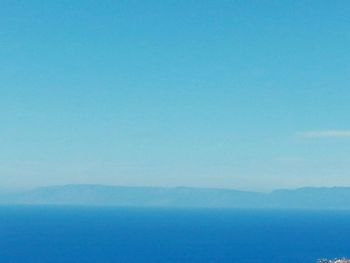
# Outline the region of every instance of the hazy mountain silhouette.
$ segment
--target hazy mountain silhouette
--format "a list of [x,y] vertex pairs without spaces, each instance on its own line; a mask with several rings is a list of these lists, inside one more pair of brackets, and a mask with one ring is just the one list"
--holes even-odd
[[244,191],[240,191],[228,189],[200,188],[178,187],[171,188],[159,187],[134,187],[114,186],[92,185],[66,185],[64,186],[57,186],[43,187],[28,191],[12,192],[6,192],[0,193],[0,204],[54,205],[100,205],[123,206],[152,206],[175,207],[221,207],[244,208],[294,208],[317,209],[350,209],[350,187],[318,188],[303,188],[292,190],[277,190],[270,193],[264,193]]

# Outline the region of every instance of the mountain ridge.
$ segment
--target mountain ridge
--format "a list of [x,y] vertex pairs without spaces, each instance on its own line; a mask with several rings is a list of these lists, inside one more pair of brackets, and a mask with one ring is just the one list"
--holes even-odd
[[268,193],[221,188],[171,187],[116,186],[110,185],[86,184],[69,184],[65,185],[60,185],[40,187],[31,190],[0,193],[0,204],[5,205],[83,205],[116,206],[167,207],[199,207],[250,208],[317,209],[350,209],[350,187],[307,187],[292,189],[278,189]]

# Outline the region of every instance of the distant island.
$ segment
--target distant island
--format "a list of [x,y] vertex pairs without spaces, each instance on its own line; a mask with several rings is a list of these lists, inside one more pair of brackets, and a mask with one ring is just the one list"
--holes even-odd
[[350,187],[334,187],[328,188],[324,187],[320,188],[312,187],[284,190],[276,190],[269,193],[265,193],[227,189],[205,188],[175,187],[138,187],[116,186],[94,185],[65,185],[61,186],[54,186],[42,187],[31,190],[21,191],[6,191],[0,192],[0,205],[81,205],[106,206],[123,206],[146,207],[197,207],[220,208],[247,208],[286,209],[350,209]]

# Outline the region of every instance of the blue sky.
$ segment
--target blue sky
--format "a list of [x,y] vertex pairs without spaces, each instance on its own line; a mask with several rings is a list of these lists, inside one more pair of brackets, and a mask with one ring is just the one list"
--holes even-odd
[[226,187],[242,189],[267,190],[282,187],[350,185],[350,33],[350,1],[87,1],[0,1],[0,179],[2,187],[19,187],[74,183],[90,183],[128,185]]

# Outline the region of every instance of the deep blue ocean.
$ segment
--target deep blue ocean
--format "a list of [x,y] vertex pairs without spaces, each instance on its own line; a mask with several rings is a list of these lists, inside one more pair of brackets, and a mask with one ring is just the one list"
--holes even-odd
[[126,208],[114,208],[22,206],[2,206],[0,210],[0,263],[80,262],[98,263],[111,262],[149,262],[153,263],[172,262],[190,263],[225,262],[277,262],[281,263],[296,262],[315,262],[319,258],[332,258],[350,256],[350,212],[330,211],[311,211],[254,210],[206,209]]

